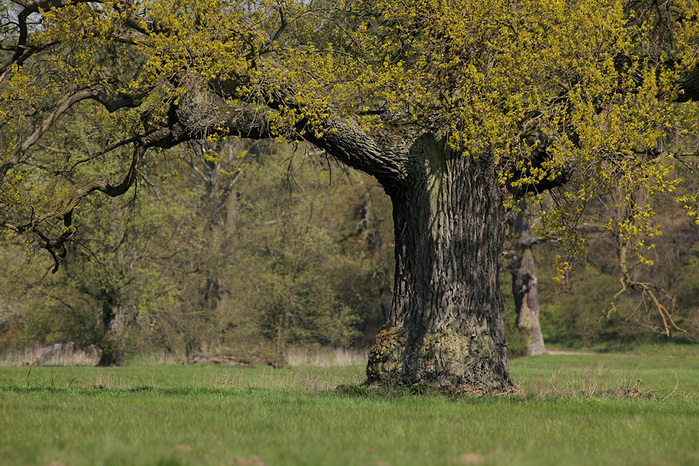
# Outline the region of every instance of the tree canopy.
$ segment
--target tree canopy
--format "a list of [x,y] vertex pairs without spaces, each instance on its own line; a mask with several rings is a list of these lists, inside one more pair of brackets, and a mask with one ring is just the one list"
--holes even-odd
[[[427,131],[442,135],[456,150],[475,156],[486,154],[497,164],[501,183],[514,191],[568,182],[576,184],[559,199],[566,206],[546,217],[558,227],[577,217],[593,194],[621,185],[630,193],[643,185],[650,193],[673,188],[661,155],[677,151],[678,136],[695,130],[695,107],[676,104],[696,98],[696,53],[698,29],[695,2],[613,1],[452,2],[432,1],[197,1],[107,2],[31,0],[3,2],[2,130],[3,162],[0,171],[6,225],[47,235],[56,250],[69,234],[51,228],[47,222],[58,217],[69,229],[71,212],[86,193],[97,190],[118,196],[134,183],[146,149],[172,146],[185,140],[231,134],[243,137],[279,137],[311,140],[354,166],[383,178],[400,177],[405,159],[382,149],[396,146]],[[60,120],[70,119],[72,105],[88,105],[100,115],[101,127],[88,137],[101,139],[101,151],[65,159],[49,159],[53,173],[66,173],[90,162],[99,163],[107,157],[122,159],[122,180],[103,177],[75,190],[58,179],[51,192],[37,192],[27,168],[40,154],[40,142]],[[652,233],[653,225],[643,221],[651,212],[649,207],[624,198],[632,216],[609,225],[621,234],[637,237],[637,229]],[[340,138],[345,130],[361,137],[361,145],[350,148]]]

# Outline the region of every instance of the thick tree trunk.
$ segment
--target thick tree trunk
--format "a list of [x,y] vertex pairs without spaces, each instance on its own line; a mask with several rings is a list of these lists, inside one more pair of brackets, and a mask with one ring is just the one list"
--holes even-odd
[[369,383],[389,384],[402,383],[408,384],[421,383],[458,390],[483,392],[512,390],[515,386],[508,368],[504,332],[504,312],[498,280],[503,239],[503,206],[493,162],[487,157],[475,158],[450,152],[442,142],[424,135],[411,146],[409,176],[398,188],[387,188],[393,202],[396,243],[396,269],[394,298],[387,322],[382,328],[370,353],[367,374]]

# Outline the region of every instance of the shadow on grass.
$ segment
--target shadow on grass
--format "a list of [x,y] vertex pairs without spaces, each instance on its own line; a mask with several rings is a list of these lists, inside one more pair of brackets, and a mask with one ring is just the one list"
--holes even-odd
[[261,388],[252,387],[246,388],[238,388],[174,387],[164,388],[148,386],[139,386],[128,388],[111,388],[99,386],[87,387],[59,387],[43,385],[31,385],[27,386],[15,384],[0,385],[0,393],[37,394],[35,393],[68,394],[95,395],[109,393],[107,394],[120,395],[133,394],[137,395],[148,394],[165,397],[196,396],[219,396],[242,395],[250,395],[274,391]]

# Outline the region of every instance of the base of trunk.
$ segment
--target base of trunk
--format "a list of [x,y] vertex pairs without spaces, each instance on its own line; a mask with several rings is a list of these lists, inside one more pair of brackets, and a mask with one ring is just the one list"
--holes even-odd
[[113,336],[110,331],[105,337],[104,341],[101,343],[100,348],[102,352],[99,362],[97,364],[98,367],[104,367],[121,366],[124,362],[124,348],[120,338],[114,335]]
[[461,392],[506,392],[518,390],[509,372],[504,346],[497,343],[496,339],[483,332],[467,336],[451,330],[424,333],[418,338],[409,338],[409,334],[404,329],[385,326],[379,332],[369,355],[367,370],[367,383],[372,384],[386,385],[423,383],[438,388]]
[[535,356],[545,354],[546,352],[545,346],[539,322],[538,315],[532,315],[528,320],[520,319],[519,327],[527,332],[526,356]]

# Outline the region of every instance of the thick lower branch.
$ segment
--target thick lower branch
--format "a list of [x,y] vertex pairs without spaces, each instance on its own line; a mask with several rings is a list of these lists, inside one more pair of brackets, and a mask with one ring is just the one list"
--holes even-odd
[[[304,139],[322,149],[344,164],[373,176],[386,188],[390,189],[407,180],[407,148],[382,144],[363,130],[355,120],[344,117],[330,108],[330,116],[318,126],[309,130],[307,121],[303,119],[295,123],[295,126],[287,128],[288,134],[281,134],[294,139],[302,134]],[[178,111],[180,119],[194,133],[205,134],[222,123],[225,132],[242,137],[256,139],[278,137],[284,130],[272,130],[269,121],[271,115],[284,117],[280,104],[270,103],[266,105],[215,105],[214,100],[225,98],[227,92],[223,89],[234,88],[237,84],[227,83],[213,83],[209,89],[196,91],[204,93],[195,101],[212,107],[210,111],[202,110],[199,104],[194,112],[206,115],[204,119],[191,117],[186,109],[189,105],[185,105]],[[275,101],[284,102],[294,93],[293,89],[284,88],[278,91]]]
[[338,116],[326,120],[321,138],[310,137],[308,141],[325,150],[341,162],[349,166],[374,176],[389,192],[407,180],[407,151],[402,152],[398,149],[380,144],[372,138],[353,120],[347,121]]

